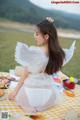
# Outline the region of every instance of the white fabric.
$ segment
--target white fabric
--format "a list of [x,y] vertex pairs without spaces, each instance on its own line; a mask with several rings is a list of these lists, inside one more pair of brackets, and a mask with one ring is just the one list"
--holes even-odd
[[48,61],[48,57],[45,55],[40,47],[34,47],[36,46],[27,47],[29,46],[20,42],[18,42],[16,47],[15,56],[15,60],[20,64],[23,66],[29,67],[28,68],[29,72],[34,73],[36,73],[44,71]]
[[[16,46],[15,55],[15,59],[17,62],[18,63],[23,66],[27,66],[29,71],[33,73],[36,73],[41,71],[41,72],[45,70],[45,67],[49,58],[45,55],[43,55],[44,53],[42,50],[42,48],[34,46],[30,46],[30,47],[27,45],[21,42],[18,42]],[[64,65],[66,65],[71,59],[74,53],[76,41],[74,41],[69,49],[67,49],[63,48],[63,49],[65,53],[65,58],[63,64]],[[41,64],[42,61],[43,64]]]
[[[60,90],[54,86],[56,85],[53,84],[53,80],[52,76],[45,73],[44,72],[45,69],[48,62],[48,57],[47,57],[42,49],[42,48],[37,47],[33,46],[29,47],[26,45],[22,43],[18,42],[16,48],[15,57],[17,62],[21,64],[22,66],[26,66],[31,73],[31,75],[30,73],[27,79],[26,77],[26,79],[23,86],[20,90],[16,97],[16,100],[19,105],[27,111],[27,109],[31,107],[31,106],[34,107],[38,107],[38,108],[42,106],[43,106],[43,109],[47,108],[49,106],[54,105],[59,97]],[[50,97],[52,101],[52,103],[48,103],[50,102]],[[55,90],[58,89],[57,91]]]
[[[18,42],[16,47],[15,56],[16,61],[21,65],[28,68],[28,69],[31,74],[29,74],[28,79],[27,77],[23,85],[23,86],[20,90],[16,97],[16,100],[19,105],[27,111],[27,110],[31,110],[32,108],[33,107],[42,107],[42,109],[48,108],[48,106],[54,105],[54,104],[59,102],[59,99],[61,95],[61,92],[63,89],[61,86],[59,87],[58,88],[56,84],[54,84],[52,76],[45,73],[44,72],[45,69],[48,62],[48,58],[49,59],[44,52],[42,48],[34,46],[28,47],[29,46],[23,43],[19,42]],[[64,49],[66,55],[66,59],[64,60],[64,64],[66,64],[72,57],[74,52],[75,42],[74,40],[74,42],[70,48],[71,49]],[[52,102],[51,104],[50,102],[50,97]],[[31,108],[31,109],[27,109],[30,108]]]
[[74,41],[70,47],[69,49],[63,49],[65,53],[65,57],[63,65],[65,65],[70,61],[73,56],[75,48],[76,41]]
[[[34,107],[42,106],[46,105],[44,104],[47,103],[50,98],[51,94],[52,96],[52,90],[50,89],[34,88],[36,89],[32,88],[29,88],[25,87],[26,94],[28,98],[30,105]],[[54,95],[55,95],[55,94],[54,93]]]
[[52,76],[49,75],[44,73],[39,73],[35,74],[30,74],[27,79],[26,79],[24,83],[26,87],[27,86],[28,86],[36,88],[36,87],[39,88],[44,88],[44,87],[48,88],[52,87],[52,85],[53,81]]
[[10,84],[9,88],[13,89],[17,86],[18,82],[11,81]]

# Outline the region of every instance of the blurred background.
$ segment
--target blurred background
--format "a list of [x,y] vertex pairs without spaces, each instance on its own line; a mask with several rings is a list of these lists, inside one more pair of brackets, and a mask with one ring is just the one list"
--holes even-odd
[[63,67],[62,71],[67,75],[76,77],[80,79],[80,3],[78,4],[53,4],[52,5],[51,0],[28,0],[0,0],[0,71],[9,71],[9,69],[14,69],[17,64],[16,64],[14,56],[15,52],[16,43],[19,41],[26,43],[29,45],[35,44],[34,35],[33,37],[34,29],[34,25],[43,20],[47,16],[54,18],[58,33],[60,42],[62,47],[65,48],[69,48],[73,41],[73,40],[77,40],[76,47],[76,49],[73,57],[69,63],[65,66]]

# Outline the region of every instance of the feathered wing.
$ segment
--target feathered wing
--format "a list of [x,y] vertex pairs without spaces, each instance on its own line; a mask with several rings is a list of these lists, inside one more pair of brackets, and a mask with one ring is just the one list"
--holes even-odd
[[27,47],[29,46],[21,42],[18,42],[16,46],[15,54],[15,58],[16,62],[25,67],[25,66],[29,68],[27,69],[31,72],[35,72],[35,68],[36,68],[36,72],[39,67],[37,66],[40,65],[41,57],[38,50],[35,50],[35,47]]
[[63,63],[63,67],[65,65],[72,59],[75,49],[76,39],[72,44],[69,49],[63,49],[65,53],[65,58]]

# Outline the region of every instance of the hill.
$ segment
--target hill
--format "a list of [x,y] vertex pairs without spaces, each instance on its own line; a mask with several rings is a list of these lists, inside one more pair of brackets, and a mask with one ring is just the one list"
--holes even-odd
[[25,23],[28,23],[35,24],[43,19],[47,16],[50,16],[54,18],[55,19],[55,23],[57,27],[62,28],[68,28],[80,30],[80,15],[73,14],[69,14],[65,12],[59,11],[52,9],[54,10],[47,10],[39,7],[33,4],[28,0],[15,0],[17,1],[13,0],[0,0],[0,17],[2,18],[6,18],[13,21],[17,21]]

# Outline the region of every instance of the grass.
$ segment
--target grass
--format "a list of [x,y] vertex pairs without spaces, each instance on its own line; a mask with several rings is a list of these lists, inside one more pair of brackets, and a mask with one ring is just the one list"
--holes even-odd
[[16,64],[14,59],[16,58],[14,58],[15,48],[17,41],[21,41],[28,44],[28,45],[33,44],[34,44],[34,41],[32,35],[28,33],[18,32],[0,32],[0,71],[7,71],[11,68],[14,68]]
[[[0,71],[9,71],[9,69],[14,69],[14,67],[18,64],[15,61],[14,55],[15,51],[15,48],[17,41],[21,41],[28,44],[28,45],[35,44],[34,37],[33,39],[33,34],[29,33],[15,31],[13,30],[14,31],[10,30],[12,31],[0,32]],[[71,61],[65,66],[64,66],[62,71],[66,74],[70,76],[74,76],[75,77],[80,78],[80,49],[79,44],[80,46],[80,40],[77,40],[76,46],[76,50],[74,55]],[[60,38],[60,42],[62,46],[62,47],[66,47],[67,48],[71,45],[73,40],[64,39]]]
[[[80,79],[80,40],[77,40],[76,45],[76,49],[72,59],[71,60],[71,61],[64,66],[62,71],[67,74],[67,75],[76,77]],[[73,40],[69,40],[65,39],[66,40],[62,39],[60,41],[62,45],[62,46],[67,48],[72,44]]]

